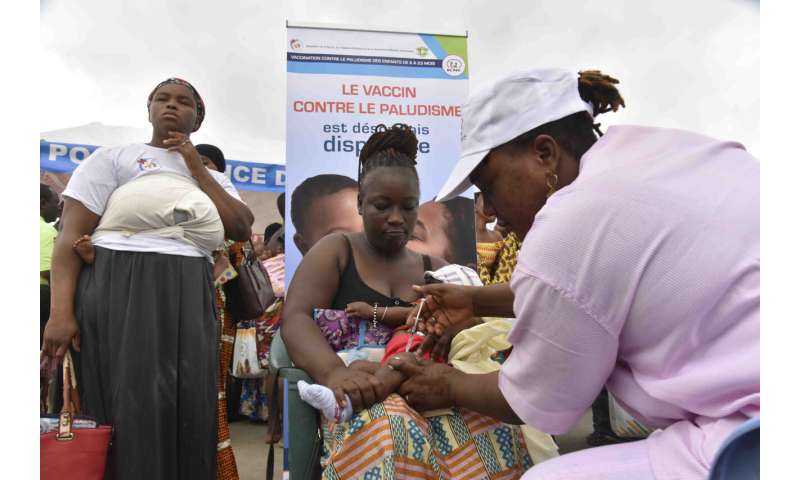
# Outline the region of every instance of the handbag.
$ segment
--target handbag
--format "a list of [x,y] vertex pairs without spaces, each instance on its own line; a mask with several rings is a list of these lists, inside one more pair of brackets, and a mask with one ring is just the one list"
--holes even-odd
[[256,319],[276,300],[267,271],[255,255],[252,242],[248,242],[251,249],[243,249],[243,259],[241,263],[236,269],[238,276],[225,284],[226,294],[229,300],[229,306],[236,318],[242,320]]
[[102,480],[105,472],[108,450],[111,444],[112,427],[93,423],[95,428],[91,428],[92,423],[82,418],[89,428],[73,428],[80,405],[77,389],[77,381],[73,368],[71,354],[67,352],[63,361],[63,406],[59,418],[57,431],[40,434],[40,480]]
[[255,325],[250,327],[237,329],[233,352],[232,367],[232,375],[237,378],[242,379],[246,379],[261,378],[267,375],[268,370],[261,367],[258,356],[257,341],[257,333]]

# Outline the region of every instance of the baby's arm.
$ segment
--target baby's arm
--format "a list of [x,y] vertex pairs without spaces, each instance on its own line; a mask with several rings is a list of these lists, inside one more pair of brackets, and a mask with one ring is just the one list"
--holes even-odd
[[384,308],[378,308],[378,317],[381,322],[382,323],[388,326],[395,327],[401,326],[406,324],[406,321],[410,313],[414,307],[385,307],[386,309],[385,316],[383,313]]

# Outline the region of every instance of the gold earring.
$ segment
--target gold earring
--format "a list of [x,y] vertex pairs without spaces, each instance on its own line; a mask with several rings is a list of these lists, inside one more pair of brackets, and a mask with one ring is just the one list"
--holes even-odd
[[546,176],[546,186],[548,187],[548,191],[546,195],[548,197],[555,193],[555,189],[558,183],[558,178],[557,174],[551,171]]

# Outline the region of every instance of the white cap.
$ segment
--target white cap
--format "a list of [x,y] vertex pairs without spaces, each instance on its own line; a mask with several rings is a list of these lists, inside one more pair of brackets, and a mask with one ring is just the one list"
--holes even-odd
[[473,95],[462,109],[461,148],[461,157],[436,198],[437,201],[445,201],[455,197],[469,188],[471,184],[469,176],[491,150],[539,126],[585,110],[593,116],[592,104],[581,99],[578,89],[578,74],[560,69],[535,69],[507,76]]

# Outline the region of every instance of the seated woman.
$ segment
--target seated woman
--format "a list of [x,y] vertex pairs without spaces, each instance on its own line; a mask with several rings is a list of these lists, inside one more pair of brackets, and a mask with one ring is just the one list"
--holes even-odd
[[[379,363],[360,360],[352,362],[354,367],[374,374],[384,384],[384,390],[378,401],[384,401],[389,394],[396,392],[406,377],[386,362],[393,358],[410,358],[415,355],[424,358],[431,358],[440,363],[446,361],[447,352],[433,343],[434,337],[427,337],[414,331],[408,331],[408,326],[402,325],[394,330],[391,338],[386,345],[383,357]],[[350,400],[346,397],[346,405],[342,406],[336,402],[334,392],[324,385],[312,384],[300,381],[297,385],[301,399],[318,409],[328,419],[338,423],[349,420],[354,412]],[[362,301],[347,305],[346,313],[361,318],[373,318],[373,322],[381,321],[393,326],[408,316],[417,317],[418,311],[424,310],[424,303],[419,303],[417,307],[385,307],[380,314],[377,304],[372,307]],[[425,270],[426,281],[429,274],[433,283],[453,283],[461,285],[474,286],[482,285],[477,273],[469,268],[459,265],[448,265],[433,272]],[[423,254],[423,260],[426,265],[431,263],[430,258]],[[458,329],[459,331],[469,327],[473,321]],[[423,347],[426,338],[430,341]],[[443,341],[450,342],[449,336]]]
[[[369,475],[373,478],[392,478],[409,473],[450,478],[461,475],[472,477],[520,476],[530,463],[517,428],[465,410],[455,410],[452,415],[425,417],[409,407],[402,397],[392,393],[384,402],[375,403],[386,394],[387,384],[360,362],[346,366],[328,344],[312,318],[314,308],[345,309],[349,303],[362,302],[383,307],[410,307],[417,296],[411,286],[423,282],[425,268],[422,256],[407,249],[406,245],[415,224],[420,193],[415,163],[417,140],[410,127],[397,126],[380,129],[370,137],[360,155],[358,208],[363,220],[364,232],[324,237],[306,254],[294,275],[284,312],[283,337],[293,362],[308,372],[314,381],[333,390],[340,405],[346,405],[348,396],[355,411],[361,411],[351,420],[334,426],[331,439],[325,446],[331,457],[325,466],[325,476],[351,478]],[[432,257],[431,267],[438,270],[445,262]]]

